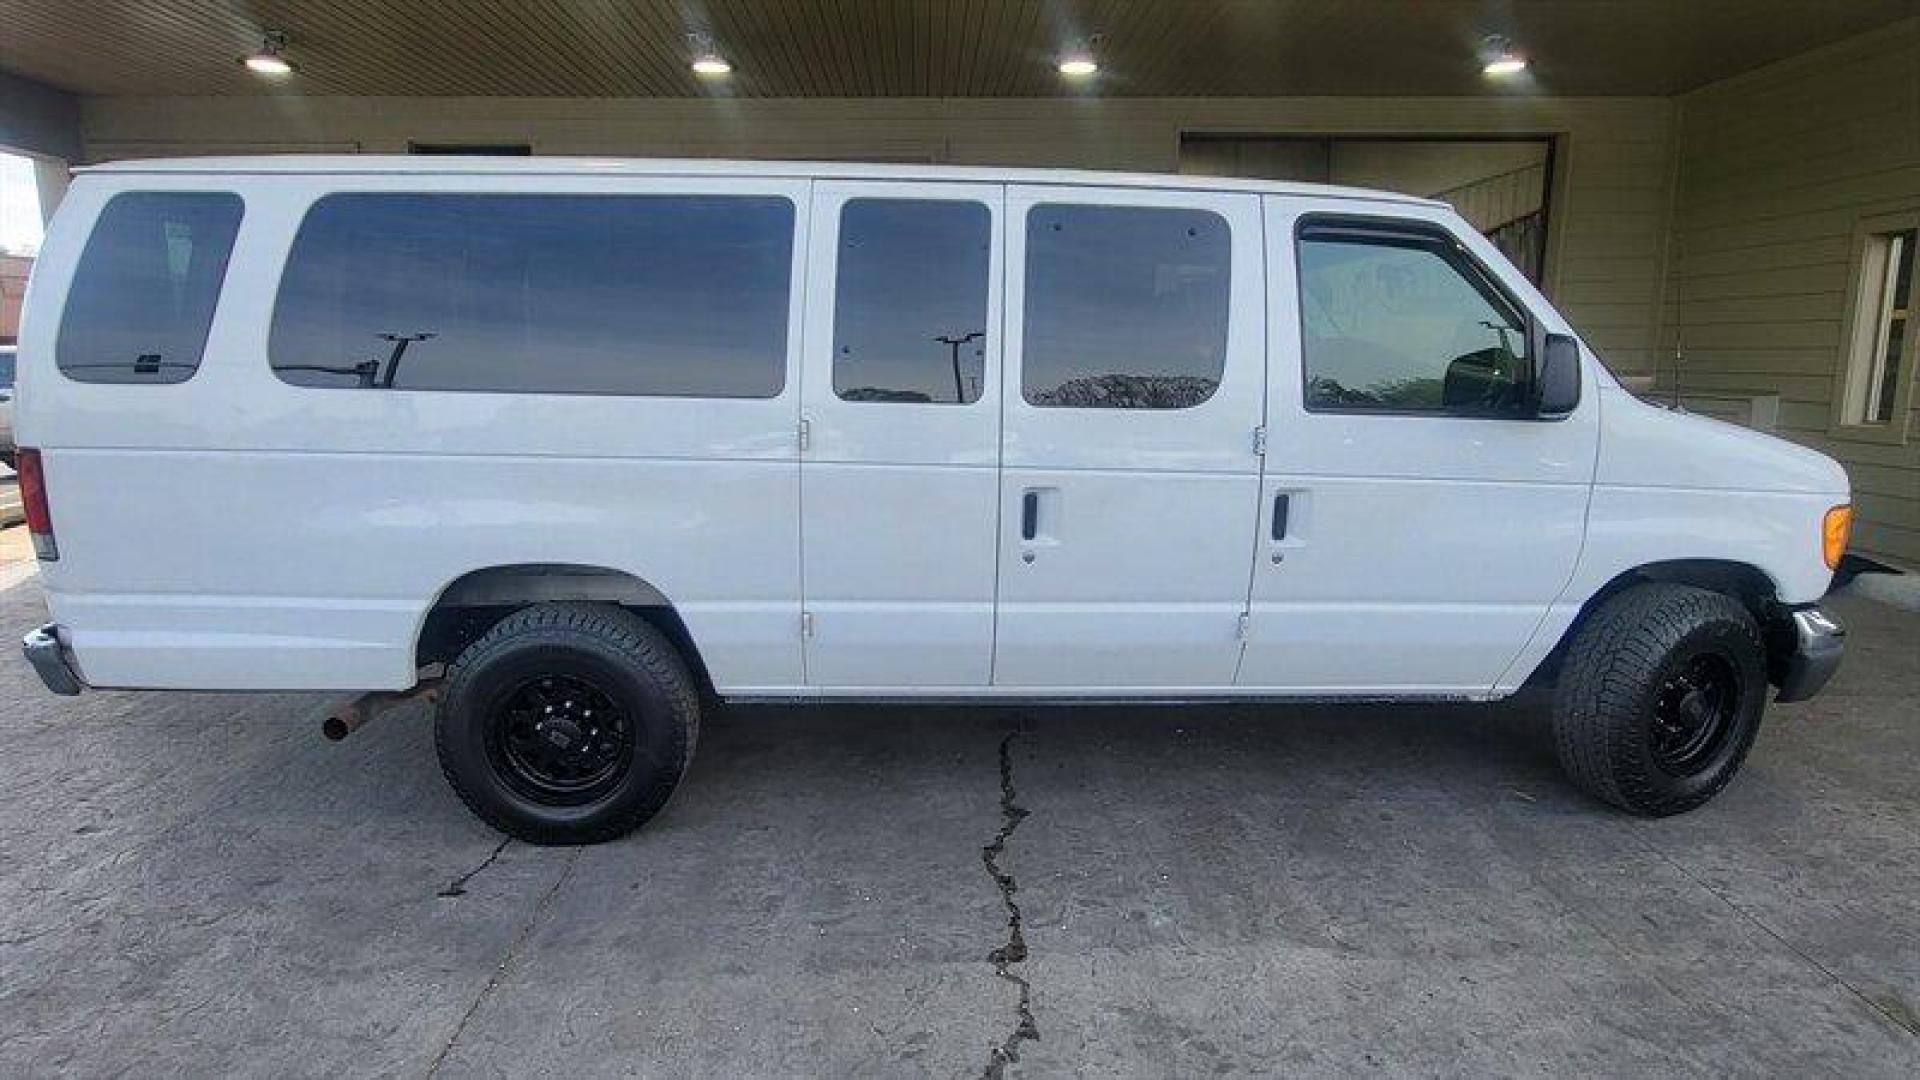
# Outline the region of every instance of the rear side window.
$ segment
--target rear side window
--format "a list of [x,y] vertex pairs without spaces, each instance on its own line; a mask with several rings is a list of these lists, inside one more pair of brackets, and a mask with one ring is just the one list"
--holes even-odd
[[180,383],[190,378],[199,366],[243,209],[241,198],[229,193],[189,192],[140,192],[115,195],[102,211],[84,249],[68,294],[56,345],[56,364],[68,378],[89,383]]
[[789,199],[757,196],[616,196],[437,194],[340,194],[321,199],[308,213],[293,244],[274,313],[269,349],[271,365],[282,380],[304,387],[743,398],[774,398],[785,384],[794,211]]
[[981,397],[987,327],[991,218],[986,205],[967,201],[853,199],[842,207],[836,287],[833,373],[836,396],[849,401],[968,404]]
[[1187,209],[1053,204],[1036,206],[1028,213],[1022,384],[1025,401],[1039,407],[1174,409],[1196,406],[1214,395],[1224,371],[1229,316],[1230,234],[1226,220],[1213,212]]

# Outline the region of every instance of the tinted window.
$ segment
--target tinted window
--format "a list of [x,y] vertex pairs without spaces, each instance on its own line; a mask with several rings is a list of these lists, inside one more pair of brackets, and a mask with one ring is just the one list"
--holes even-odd
[[1022,396],[1036,406],[1169,409],[1195,406],[1212,396],[1223,373],[1228,328],[1230,240],[1228,224],[1217,214],[1198,210],[1042,204],[1028,213]]
[[9,388],[13,386],[15,381],[15,351],[13,347],[0,348],[0,388]]
[[1518,408],[1526,392],[1524,322],[1450,243],[1438,239],[1309,234],[1300,243],[1300,280],[1307,406],[1326,410],[1423,412],[1483,415]]
[[991,219],[987,208],[978,202],[860,199],[848,201],[841,211],[836,291],[833,375],[836,395],[848,401],[971,403],[981,396],[987,316]]
[[106,204],[83,251],[69,291],[56,346],[56,365],[72,380],[100,383],[176,383],[188,380],[199,366],[242,211],[241,199],[228,193],[155,192],[118,194]]
[[270,346],[271,364],[282,379],[304,387],[764,398],[778,395],[784,385],[794,216],[791,202],[775,197],[347,194],[323,198],[311,209],[294,242],[275,311]]

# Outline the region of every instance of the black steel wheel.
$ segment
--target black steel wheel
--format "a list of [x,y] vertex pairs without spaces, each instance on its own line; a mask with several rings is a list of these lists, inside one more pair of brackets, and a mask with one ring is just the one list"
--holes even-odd
[[537,844],[591,843],[618,837],[645,822],[663,807],[689,765],[698,730],[699,700],[695,684],[673,644],[638,615],[613,606],[569,603],[533,606],[508,616],[465,650],[450,668],[436,723],[436,742],[442,767],[454,789],[478,816],[503,832]]
[[1714,797],[1737,772],[1758,734],[1766,690],[1764,646],[1753,618],[1736,598],[1698,588],[1649,582],[1628,588],[1607,599],[1577,630],[1563,664],[1553,712],[1560,761],[1577,786],[1610,804],[1640,815],[1662,816],[1691,810]]
[[531,677],[510,689],[488,709],[485,719],[488,760],[503,777],[526,797],[549,805],[575,805],[590,801],[617,785],[633,757],[633,720],[596,681],[575,675],[559,674]]
[[1716,652],[1704,652],[1691,656],[1660,686],[1649,731],[1654,761],[1674,776],[1692,776],[1712,763],[1727,736],[1734,730],[1743,691],[1733,660]]

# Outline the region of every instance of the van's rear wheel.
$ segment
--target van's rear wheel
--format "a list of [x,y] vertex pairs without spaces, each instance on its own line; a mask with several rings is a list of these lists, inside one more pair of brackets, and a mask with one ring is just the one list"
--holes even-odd
[[443,771],[460,797],[480,818],[509,835],[536,844],[593,843],[615,838],[643,824],[663,807],[687,769],[697,737],[699,710],[697,687],[674,646],[643,619],[618,607],[589,604],[546,604],[524,609],[504,619],[461,653],[450,669],[436,721],[436,744]]
[[1556,741],[1562,766],[1581,789],[1617,807],[1644,816],[1663,816],[1688,811],[1710,800],[1733,778],[1757,736],[1767,688],[1764,646],[1754,620],[1739,602],[1722,594],[1685,586],[1652,583],[1632,587],[1607,600],[1576,634],[1562,669],[1554,710]]

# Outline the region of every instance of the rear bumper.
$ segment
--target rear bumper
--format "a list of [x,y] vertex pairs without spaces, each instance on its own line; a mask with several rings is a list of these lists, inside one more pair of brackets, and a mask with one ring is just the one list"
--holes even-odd
[[1791,611],[1790,618],[1793,641],[1779,683],[1778,702],[1798,702],[1812,697],[1822,689],[1839,667],[1844,651],[1846,630],[1838,621],[1815,605]]
[[68,662],[65,651],[59,640],[58,627],[50,623],[25,635],[22,644],[23,653],[47,688],[53,693],[65,696],[79,695],[83,685]]

